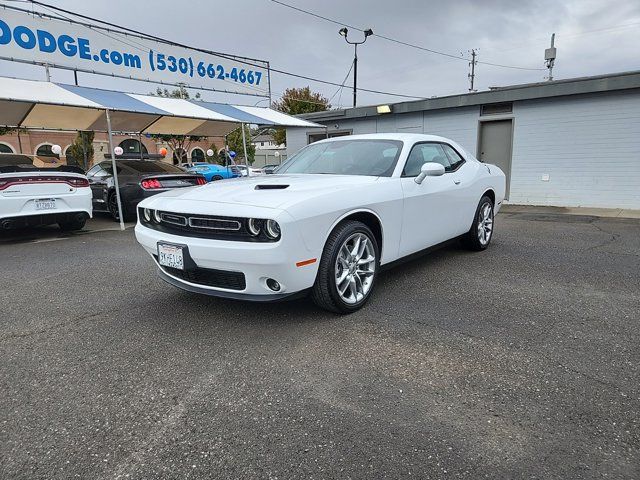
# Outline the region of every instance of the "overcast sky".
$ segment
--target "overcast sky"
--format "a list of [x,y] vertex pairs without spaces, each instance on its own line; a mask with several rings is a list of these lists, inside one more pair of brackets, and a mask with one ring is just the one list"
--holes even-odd
[[[282,0],[304,9],[407,42],[456,55],[474,48],[478,49],[480,61],[533,68],[544,68],[544,49],[549,46],[551,32],[555,32],[558,54],[553,77],[559,79],[640,69],[640,0],[549,0],[527,1],[499,0],[387,0]],[[353,49],[338,34],[339,26],[289,9],[267,0],[161,0],[143,1],[121,0],[97,1],[75,0],[50,0],[52,4],[180,42],[212,50],[268,60],[276,68],[341,83],[352,63]],[[358,83],[360,87],[425,97],[462,93],[468,90],[468,65],[466,61],[449,58],[407,47],[373,36],[359,50]],[[542,81],[548,72],[510,69],[479,64],[476,68],[476,88]],[[334,107],[351,104],[351,89],[346,87],[341,95],[335,87],[275,74],[271,84],[276,99],[286,87],[308,85],[330,98]],[[153,90],[149,85],[80,74],[81,84],[141,92]],[[1,75],[45,79],[42,69],[0,61]],[[204,98],[252,105],[256,99],[205,92]],[[399,101],[392,97],[360,92],[358,105]],[[52,81],[72,82],[70,72],[55,70]],[[352,36],[359,39],[361,34],[354,31]]]

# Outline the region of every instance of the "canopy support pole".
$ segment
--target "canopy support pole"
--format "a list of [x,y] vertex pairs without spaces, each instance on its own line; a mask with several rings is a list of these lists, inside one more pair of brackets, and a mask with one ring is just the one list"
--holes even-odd
[[241,123],[242,134],[244,157],[247,169],[247,177],[251,176],[250,175],[250,164],[248,158],[247,152],[247,148],[245,132],[245,124]]
[[113,144],[113,137],[109,109],[105,109],[108,133],[109,145],[111,155],[113,174],[114,184],[117,203],[119,216],[120,228],[123,232],[125,229],[123,215],[123,211],[121,201],[117,169],[115,152]]

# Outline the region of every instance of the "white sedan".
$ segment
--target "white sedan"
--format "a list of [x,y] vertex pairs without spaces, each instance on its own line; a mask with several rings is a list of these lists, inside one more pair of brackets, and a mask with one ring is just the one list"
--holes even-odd
[[83,228],[87,218],[92,217],[92,193],[86,176],[72,167],[64,167],[45,169],[39,169],[32,166],[29,158],[25,156],[26,167],[12,164],[0,157],[0,230],[7,230],[29,226],[53,224],[57,223],[63,231],[79,230]]
[[328,139],[309,145],[290,158],[275,175],[234,179],[157,195],[140,203],[135,231],[138,241],[157,263],[161,277],[174,286],[197,293],[257,301],[277,300],[309,292],[319,306],[334,312],[347,313],[360,309],[371,295],[381,266],[458,237],[472,250],[485,250],[492,239],[495,213],[499,210],[505,196],[505,175],[498,167],[480,162],[455,142],[442,137],[413,134],[371,134]]

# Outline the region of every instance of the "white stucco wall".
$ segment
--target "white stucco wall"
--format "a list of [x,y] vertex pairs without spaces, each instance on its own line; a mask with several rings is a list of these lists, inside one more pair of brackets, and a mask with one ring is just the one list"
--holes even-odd
[[[615,93],[518,102],[514,107],[515,120],[512,158],[511,203],[543,205],[603,207],[640,209],[640,92],[615,92]],[[548,175],[549,181],[542,181],[543,175]]]

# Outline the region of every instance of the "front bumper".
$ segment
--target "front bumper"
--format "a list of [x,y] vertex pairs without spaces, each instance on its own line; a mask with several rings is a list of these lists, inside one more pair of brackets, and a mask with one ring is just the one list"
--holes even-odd
[[[187,237],[170,234],[152,229],[138,223],[135,228],[136,239],[157,263],[158,242],[164,242],[183,246],[187,248],[189,259],[198,269],[211,269],[226,272],[242,272],[245,281],[244,288],[238,289],[215,287],[187,280],[171,273],[170,269],[158,266],[161,278],[173,285],[192,292],[222,297],[258,301],[270,301],[279,300],[299,293],[311,287],[315,281],[319,259],[318,253],[308,251],[300,236],[292,223],[285,225],[281,222],[284,234],[279,242],[246,242]],[[281,288],[276,292],[269,288],[267,284],[268,279],[276,280]],[[297,264],[313,258],[317,259],[313,263],[297,266]]]

